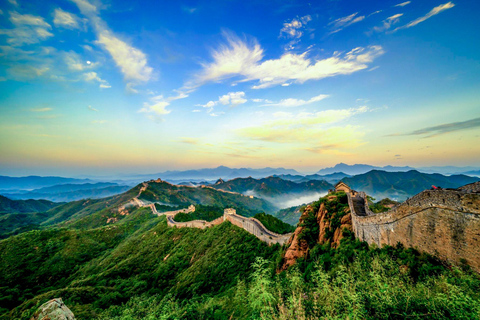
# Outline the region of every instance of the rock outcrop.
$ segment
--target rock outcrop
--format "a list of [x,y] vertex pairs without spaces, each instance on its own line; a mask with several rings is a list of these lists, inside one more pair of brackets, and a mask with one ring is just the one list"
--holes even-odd
[[297,228],[287,244],[288,248],[285,253],[282,266],[280,267],[279,272],[287,269],[294,264],[298,258],[305,257],[308,253],[308,244],[306,240],[300,240],[299,236],[305,228],[302,224],[304,220],[308,215],[308,212],[313,210],[312,206],[307,206],[305,210],[299,219],[299,223]]
[[75,317],[71,310],[64,304],[61,298],[55,298],[41,305],[37,311],[34,314],[31,320],[75,320]]
[[[324,243],[329,242],[333,248],[337,248],[340,244],[341,239],[343,238],[344,230],[348,230],[353,231],[352,220],[349,207],[346,207],[339,212],[328,212],[325,202],[322,202],[318,210],[315,214],[316,221],[318,225],[319,231],[317,242],[321,244]],[[297,259],[308,255],[309,247],[306,240],[300,239],[300,236],[305,228],[304,223],[307,217],[314,211],[313,207],[309,205],[305,209],[301,217],[297,228],[294,233],[294,235],[287,244],[288,246],[283,259],[283,263],[279,270],[280,271],[286,270],[295,263]],[[327,198],[328,201],[338,201],[336,195],[332,195]],[[341,220],[333,223],[334,217]]]

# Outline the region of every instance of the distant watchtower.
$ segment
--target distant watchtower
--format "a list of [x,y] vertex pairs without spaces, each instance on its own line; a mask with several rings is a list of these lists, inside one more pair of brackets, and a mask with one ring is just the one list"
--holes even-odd
[[353,197],[354,196],[358,193],[355,190],[351,189],[348,185],[341,181],[335,185],[335,192],[337,192],[342,191],[346,193],[350,193]]

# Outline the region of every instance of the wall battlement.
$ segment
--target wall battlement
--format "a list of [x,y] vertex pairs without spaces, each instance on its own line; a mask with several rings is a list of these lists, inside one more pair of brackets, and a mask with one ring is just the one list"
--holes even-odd
[[[360,192],[355,196],[347,193],[350,209],[352,213],[352,219],[353,229],[357,238],[370,244],[374,243],[379,246],[385,245],[396,245],[399,241],[406,247],[413,247],[457,264],[465,261],[474,269],[480,272],[480,192],[480,182],[454,190],[426,190],[410,198],[386,212],[378,214],[371,212],[364,192]],[[358,212],[358,202],[363,200],[364,212]]]

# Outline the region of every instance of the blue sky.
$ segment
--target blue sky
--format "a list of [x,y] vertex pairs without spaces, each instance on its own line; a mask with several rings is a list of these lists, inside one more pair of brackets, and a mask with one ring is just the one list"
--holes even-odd
[[113,2],[85,0],[45,1],[8,0],[1,3],[0,11],[0,174],[109,174],[125,172],[156,172],[164,170],[222,166],[237,167],[288,167],[308,172],[340,162],[421,166],[438,165],[478,165],[480,124],[480,23],[477,17],[480,7],[479,1],[320,1],[313,3],[298,1],[166,1]]

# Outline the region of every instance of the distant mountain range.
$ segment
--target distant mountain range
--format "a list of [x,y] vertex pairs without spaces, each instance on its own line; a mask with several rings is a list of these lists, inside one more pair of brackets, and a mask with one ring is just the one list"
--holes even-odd
[[384,167],[380,167],[364,164],[358,164],[350,165],[343,163],[339,163],[333,167],[327,168],[322,169],[317,172],[318,175],[325,175],[337,173],[344,173],[350,175],[355,175],[364,173],[368,172],[372,170],[381,170],[389,172],[403,172],[411,170],[414,170],[414,168],[406,166],[404,167],[391,166],[389,165]]
[[350,177],[351,175],[341,172],[336,172],[334,173],[322,175],[316,174],[308,175],[302,176],[304,175],[275,175],[273,176],[278,177],[285,180],[288,180],[296,182],[307,182],[313,180],[324,180],[332,184],[336,183],[345,177]]
[[66,184],[57,185],[36,189],[30,191],[16,190],[10,190],[10,192],[0,192],[4,196],[9,198],[18,200],[25,199],[43,199],[58,202],[66,202],[89,198],[94,199],[103,198],[122,193],[130,189],[132,186],[119,185],[115,183],[101,182],[102,183]]
[[81,184],[94,182],[89,179],[80,179],[51,176],[44,177],[38,176],[15,177],[5,176],[0,176],[0,190],[29,190],[52,186],[62,184]]
[[379,200],[385,198],[390,198],[399,201],[403,201],[412,196],[426,189],[430,189],[432,185],[439,186],[445,188],[457,188],[466,184],[472,183],[480,180],[480,178],[472,177],[464,175],[455,175],[447,176],[439,174],[432,174],[422,173],[416,170],[412,170],[405,172],[389,172],[377,170],[373,170],[365,173],[342,179],[341,180],[357,191],[363,191]]

